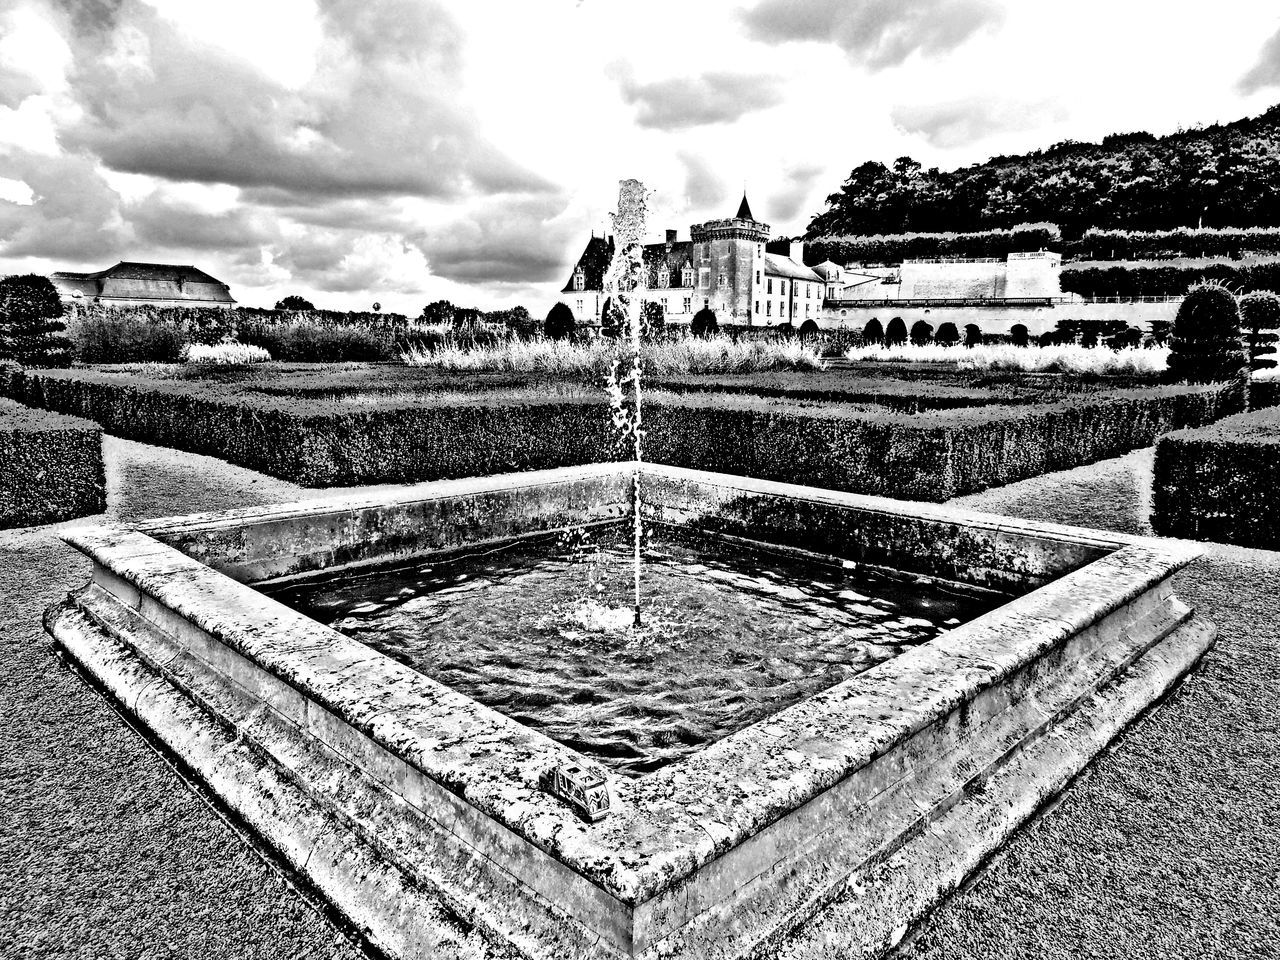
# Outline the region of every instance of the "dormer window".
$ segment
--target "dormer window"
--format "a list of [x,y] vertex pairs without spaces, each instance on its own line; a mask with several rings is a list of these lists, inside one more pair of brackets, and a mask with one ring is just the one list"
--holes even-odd
[[581,266],[574,272],[573,281],[574,289],[580,291],[585,289],[585,276]]
[[663,267],[658,271],[657,278],[657,286],[660,288],[668,288],[670,276],[667,268]]
[[681,276],[681,285],[687,287],[692,287],[694,280],[693,267],[687,266],[682,269]]

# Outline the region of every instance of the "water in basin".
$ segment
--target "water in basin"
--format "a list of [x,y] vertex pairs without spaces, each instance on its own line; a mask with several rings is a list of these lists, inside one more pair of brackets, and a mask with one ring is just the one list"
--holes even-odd
[[659,768],[997,606],[1008,598],[907,575],[866,569],[832,558],[802,557],[661,527],[648,541],[644,559],[644,627],[632,628],[630,530],[619,527],[578,537],[527,541],[484,553],[443,556],[406,566],[368,570],[266,589],[280,601],[629,776]]

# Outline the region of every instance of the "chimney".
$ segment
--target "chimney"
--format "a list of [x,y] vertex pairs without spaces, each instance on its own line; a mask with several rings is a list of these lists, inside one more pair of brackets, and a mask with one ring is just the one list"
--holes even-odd
[[803,251],[804,245],[803,241],[793,240],[789,244],[789,251],[788,255],[790,259],[798,263],[803,264]]
[[677,229],[666,229],[666,244],[669,249],[676,241],[677,233]]

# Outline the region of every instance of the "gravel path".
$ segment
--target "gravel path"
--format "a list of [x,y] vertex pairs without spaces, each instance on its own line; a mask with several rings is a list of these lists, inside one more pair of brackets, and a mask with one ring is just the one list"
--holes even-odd
[[[933,913],[897,960],[958,960],[962,958],[1123,958],[1133,960],[1280,957],[1280,765],[1277,754],[1277,712],[1280,697],[1280,553],[1206,544],[1206,557],[1178,577],[1178,593],[1219,624],[1220,640],[1203,665],[1173,696],[1124,733],[1062,798],[1061,804],[1015,836],[980,878]],[[953,504],[995,513],[1137,533],[1150,533],[1145,521],[1152,453],[1147,451],[957,499]]]
[[[975,958],[1268,958],[1280,956],[1280,850],[1276,716],[1280,654],[1280,553],[1211,546],[1206,560],[1180,578],[1179,592],[1218,622],[1223,637],[1202,671],[1130,731],[1067,793],[1059,806],[1015,837],[982,877],[939,909],[898,953],[912,960]],[[57,662],[39,623],[43,608],[88,579],[88,563],[56,538],[59,527],[0,532],[0,716],[7,749],[0,757],[0,957],[166,958],[359,958],[361,952],[287,886],[81,680]],[[213,459],[107,437],[109,520],[128,520],[323,496]],[[1143,533],[1150,450],[954,501],[974,509]]]

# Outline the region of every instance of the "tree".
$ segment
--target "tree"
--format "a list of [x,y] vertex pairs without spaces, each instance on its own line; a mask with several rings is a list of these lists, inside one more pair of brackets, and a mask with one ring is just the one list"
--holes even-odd
[[816,321],[812,319],[808,319],[799,327],[799,334],[801,338],[810,338],[816,336],[820,333],[820,328]]
[[664,307],[660,302],[651,300],[644,303],[642,314],[642,323],[641,336],[646,339],[657,339],[662,337],[666,327],[666,315]]
[[883,344],[885,340],[885,333],[883,327],[877,318],[872,318],[866,325],[863,333],[864,339],[867,344]]
[[423,309],[420,319],[423,324],[440,325],[451,325],[455,323],[457,310],[454,304],[447,300],[441,299],[428,304]]
[[1193,288],[1181,304],[1174,320],[1169,344],[1168,375],[1173,381],[1208,382],[1229,380],[1238,375],[1247,364],[1240,331],[1240,314],[1236,299],[1230,290],[1216,283],[1204,283]]
[[903,344],[907,341],[908,337],[907,329],[904,320],[900,317],[894,317],[890,321],[885,331],[885,340],[886,344],[891,346]]
[[72,343],[65,335],[66,326],[62,321],[63,306],[54,285],[44,276],[29,274],[0,278],[0,359],[12,359],[24,366],[39,367],[68,367],[72,359]]
[[965,326],[965,334],[964,343],[966,347],[973,347],[981,344],[983,339],[980,328],[975,324],[970,323]]
[[626,333],[627,319],[621,307],[614,304],[612,298],[606,298],[602,307],[600,319],[602,337],[617,338]]
[[551,340],[561,340],[571,337],[575,331],[576,321],[571,309],[564,302],[558,302],[549,310],[544,323],[544,333]]
[[910,340],[912,344],[919,346],[929,343],[933,338],[933,326],[924,320],[918,320],[912,326],[910,332]]
[[1012,343],[1016,346],[1024,347],[1028,345],[1029,341],[1029,331],[1026,325],[1022,324],[1014,324],[1010,331]]
[[298,295],[289,295],[276,302],[275,307],[276,310],[292,311],[315,311],[314,304],[308,300]]
[[939,325],[935,337],[935,341],[944,346],[950,346],[959,342],[960,336],[956,324],[953,322],[948,321]]
[[1272,291],[1257,291],[1240,298],[1239,305],[1242,326],[1248,333],[1249,355],[1253,369],[1264,369],[1276,366],[1276,360],[1271,358],[1260,359],[1260,355],[1271,350],[1277,341],[1277,333],[1280,329],[1280,298]]
[[535,335],[538,325],[529,312],[523,305],[518,305],[500,313],[501,322],[521,338],[527,338]]
[[718,320],[714,311],[704,307],[695,314],[691,323],[691,331],[694,336],[703,337],[711,336],[718,332]]

